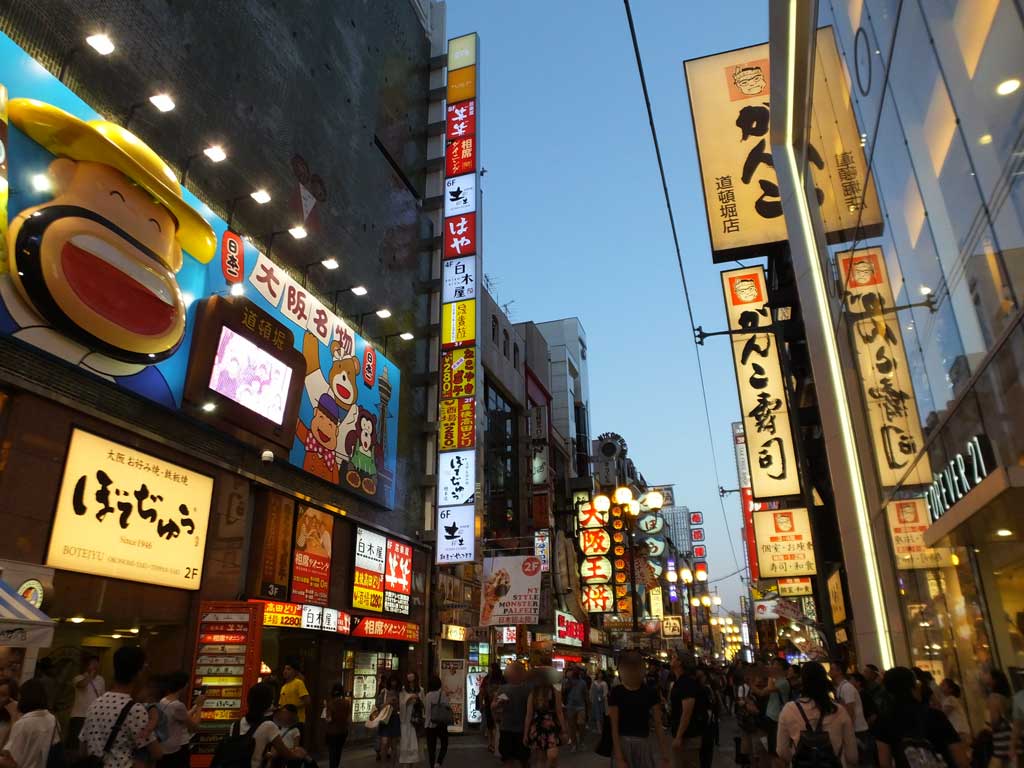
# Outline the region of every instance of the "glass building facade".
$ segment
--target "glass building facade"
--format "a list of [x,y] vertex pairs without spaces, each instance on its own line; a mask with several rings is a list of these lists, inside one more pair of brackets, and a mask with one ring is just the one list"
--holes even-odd
[[[989,667],[1005,670],[1017,692],[1024,687],[1024,317],[1024,26],[1020,4],[1011,0],[821,0],[815,25],[830,26],[841,58],[869,169],[868,182],[878,194],[884,226],[847,232],[843,242],[827,242],[821,233],[833,230],[807,185],[780,177],[783,195],[802,196],[824,289],[816,299],[801,287],[801,303],[818,300],[827,305],[849,406],[875,548],[891,617],[898,614],[904,626],[893,631],[894,658],[960,682],[972,729],[985,725],[983,680]],[[800,97],[799,84],[788,93],[798,121],[825,106]],[[781,77],[776,58],[782,25],[773,26],[773,77]],[[863,286],[873,286],[873,303],[865,303]],[[805,141],[792,143],[798,159],[806,148]],[[822,63],[808,55],[819,77]]]

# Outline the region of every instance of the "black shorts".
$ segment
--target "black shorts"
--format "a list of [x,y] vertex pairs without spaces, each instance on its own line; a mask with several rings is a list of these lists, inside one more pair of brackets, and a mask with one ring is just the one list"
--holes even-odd
[[529,759],[530,755],[530,751],[523,743],[523,732],[518,732],[500,731],[499,736],[498,752],[503,760],[516,760],[525,761]]

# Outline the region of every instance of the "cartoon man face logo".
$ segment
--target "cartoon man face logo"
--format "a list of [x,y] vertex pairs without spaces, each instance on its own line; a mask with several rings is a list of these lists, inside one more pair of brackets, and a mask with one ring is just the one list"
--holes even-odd
[[104,121],[85,122],[53,106],[29,99],[13,99],[8,106],[12,123],[56,156],[48,170],[56,193],[51,201],[22,211],[12,220],[7,237],[12,266],[11,276],[18,293],[44,320],[81,345],[125,363],[149,364],[171,356],[183,338],[186,308],[174,274],[182,267],[182,248],[204,264],[213,258],[216,242],[210,225],[184,201],[173,172],[146,144],[120,126]]
[[915,505],[911,504],[897,504],[897,513],[898,521],[902,524],[918,523],[918,515]]
[[759,298],[759,291],[757,282],[751,278],[743,278],[736,281],[734,285],[734,291],[736,296],[744,303],[749,303],[755,301]]
[[794,524],[792,514],[787,512],[774,513],[774,523],[776,532],[783,533],[791,533],[794,529]]
[[737,65],[732,73],[733,81],[738,90],[745,95],[758,95],[765,91],[767,83],[761,67],[757,65]]
[[870,260],[862,259],[854,262],[851,269],[850,278],[852,284],[858,286],[869,285],[877,282],[875,266]]

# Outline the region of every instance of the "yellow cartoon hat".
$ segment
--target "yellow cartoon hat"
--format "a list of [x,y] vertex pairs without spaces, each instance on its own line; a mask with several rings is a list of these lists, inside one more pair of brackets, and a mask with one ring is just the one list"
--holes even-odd
[[102,120],[84,121],[54,106],[33,99],[17,98],[9,101],[8,108],[11,122],[35,141],[55,155],[74,160],[101,163],[115,168],[152,195],[177,221],[176,237],[181,247],[201,263],[209,263],[216,252],[216,239],[210,224],[183,200],[181,188],[173,171],[150,147],[132,133],[117,124]]

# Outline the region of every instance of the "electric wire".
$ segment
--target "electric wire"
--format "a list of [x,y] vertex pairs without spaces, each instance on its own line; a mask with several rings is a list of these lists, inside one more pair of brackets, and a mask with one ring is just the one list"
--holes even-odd
[[[646,108],[672,234],[688,318],[691,328],[697,362],[697,368],[716,484],[717,487],[722,487],[714,441],[714,433],[711,424],[705,380],[699,346],[696,342],[696,329],[681,250],[662,157],[637,36],[629,0],[624,0],[624,4]],[[732,539],[731,530],[722,497],[719,495],[719,505],[725,526],[731,554],[737,570],[730,577],[746,569],[739,564]]]

